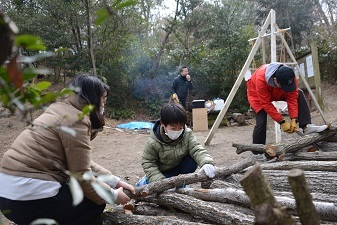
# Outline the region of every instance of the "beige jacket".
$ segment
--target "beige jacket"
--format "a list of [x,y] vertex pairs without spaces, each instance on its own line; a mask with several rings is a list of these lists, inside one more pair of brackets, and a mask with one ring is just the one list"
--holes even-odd
[[[36,119],[33,124],[24,130],[16,139],[9,150],[5,152],[1,164],[1,172],[7,174],[17,176],[41,179],[63,183],[68,179],[68,175],[64,173],[65,169],[77,174],[82,174],[87,171],[92,171],[101,174],[112,174],[108,170],[92,161],[91,157],[92,151],[90,146],[91,124],[88,116],[79,122],[78,115],[87,103],[80,99],[75,94],[60,102],[57,102],[50,105],[45,112]],[[81,182],[81,186],[86,197],[98,204],[106,202],[99,197],[90,184],[86,182]],[[70,127],[76,131],[76,137],[58,128],[60,126]],[[112,185],[116,185],[119,180],[117,176],[113,176],[114,180]],[[107,184],[103,184],[106,188],[110,188]]]

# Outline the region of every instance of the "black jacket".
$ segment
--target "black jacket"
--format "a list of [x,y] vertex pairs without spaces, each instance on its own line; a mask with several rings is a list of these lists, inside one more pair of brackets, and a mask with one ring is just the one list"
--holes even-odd
[[193,88],[192,82],[187,80],[188,79],[184,76],[181,76],[180,74],[174,79],[173,83],[173,87],[172,85],[173,92],[177,94],[179,99],[181,100],[185,100],[188,94],[188,90],[192,90]]

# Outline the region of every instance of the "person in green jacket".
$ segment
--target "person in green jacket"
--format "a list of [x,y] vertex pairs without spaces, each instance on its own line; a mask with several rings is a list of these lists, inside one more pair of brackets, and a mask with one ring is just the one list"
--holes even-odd
[[142,166],[146,176],[141,179],[136,185],[137,186],[160,180],[181,174],[194,173],[198,166],[201,167],[199,172],[204,171],[207,176],[211,178],[215,177],[215,170],[213,158],[209,154],[205,148],[198,142],[191,129],[187,128],[186,124],[187,120],[187,115],[185,110],[181,104],[165,104],[161,109],[160,115],[161,119],[157,120],[146,143],[143,153],[142,160]]

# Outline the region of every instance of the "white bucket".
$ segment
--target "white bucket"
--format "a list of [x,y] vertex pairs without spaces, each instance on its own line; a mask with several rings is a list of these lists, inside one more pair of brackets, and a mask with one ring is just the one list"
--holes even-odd
[[215,111],[219,111],[222,110],[223,106],[224,108],[224,100],[219,98],[218,98],[214,100],[215,105],[214,109]]

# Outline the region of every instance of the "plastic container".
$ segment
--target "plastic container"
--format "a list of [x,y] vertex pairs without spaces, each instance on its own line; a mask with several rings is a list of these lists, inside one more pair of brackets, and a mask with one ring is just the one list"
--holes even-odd
[[219,98],[218,98],[214,100],[215,107],[214,108],[215,111],[219,111],[223,109],[224,105],[224,100]]

